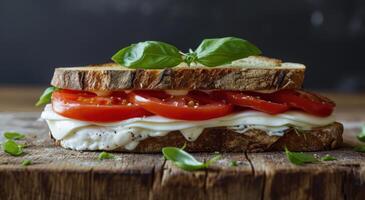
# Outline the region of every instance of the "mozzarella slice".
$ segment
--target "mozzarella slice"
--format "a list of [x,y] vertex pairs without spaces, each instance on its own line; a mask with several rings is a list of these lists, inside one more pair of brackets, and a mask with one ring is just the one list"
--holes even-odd
[[47,105],[42,113],[41,118],[46,120],[50,128],[53,137],[61,141],[61,145],[67,148],[79,150],[109,150],[121,147],[128,149],[134,149],[138,144],[138,142],[149,137],[157,137],[164,136],[169,132],[179,130],[188,141],[192,141],[196,140],[205,128],[218,127],[227,127],[243,134],[248,130],[254,128],[261,129],[265,131],[270,135],[282,136],[288,127],[293,127],[304,130],[309,130],[315,127],[324,126],[332,123],[335,121],[333,116],[325,117],[317,117],[302,112],[294,111],[290,111],[282,114],[272,115],[256,111],[244,111],[213,119],[198,121],[192,121],[172,119],[159,116],[154,116],[133,118],[113,123],[101,123],[81,121],[68,118],[59,115],[53,111],[51,105]]

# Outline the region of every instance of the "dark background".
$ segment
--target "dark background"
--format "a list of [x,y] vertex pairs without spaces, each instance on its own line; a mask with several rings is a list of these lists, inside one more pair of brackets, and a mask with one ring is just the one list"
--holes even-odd
[[280,58],[287,61],[305,63],[307,67],[305,87],[323,90],[352,91],[365,91],[365,14],[365,0],[257,0],[253,1],[233,0],[220,1],[210,0],[107,0],[55,0],[49,1],[43,0],[0,0],[0,84],[17,84],[48,85],[55,66],[70,66],[108,62],[110,57],[119,49],[131,43],[147,40],[158,40],[170,43],[185,51],[189,48],[195,48],[203,38],[230,36],[235,36],[247,39],[262,49],[264,55]]

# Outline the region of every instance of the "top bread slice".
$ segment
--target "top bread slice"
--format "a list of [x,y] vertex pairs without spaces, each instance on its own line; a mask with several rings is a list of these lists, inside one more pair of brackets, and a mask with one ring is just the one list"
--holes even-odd
[[305,65],[294,63],[284,63],[280,60],[259,56],[252,56],[247,58],[235,61],[228,65],[224,65],[215,67],[208,67],[196,64],[189,67],[184,63],[172,68],[160,69],[132,69],[120,66],[119,64],[112,63],[80,67],[60,68],[56,68],[51,84],[56,87],[66,89],[90,91],[112,91],[137,89],[160,90],[238,90],[242,91],[263,90],[296,89],[301,88],[304,79]]

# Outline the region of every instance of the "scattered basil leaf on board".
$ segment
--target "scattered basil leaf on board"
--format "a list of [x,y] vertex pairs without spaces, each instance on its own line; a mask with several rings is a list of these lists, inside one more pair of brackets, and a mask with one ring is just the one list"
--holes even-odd
[[171,160],[175,165],[182,169],[190,171],[195,170],[202,169],[206,167],[204,163],[196,160],[193,156],[183,150],[179,148],[173,147],[164,147],[162,150],[162,152],[164,156],[167,160]]
[[113,61],[123,66],[131,68],[160,69],[174,67],[183,62],[185,62],[189,65],[192,63],[199,63],[209,67],[212,67],[230,63],[235,60],[255,55],[261,54],[261,51],[256,46],[245,40],[234,37],[223,37],[225,38],[204,39],[195,51],[189,49],[189,53],[185,54],[181,52],[174,46],[163,42],[155,41],[148,41],[136,43],[122,49],[112,56]]
[[52,86],[47,88],[46,88],[43,93],[40,97],[38,101],[35,105],[38,106],[44,105],[50,103],[51,101],[51,97],[53,92],[59,89],[57,88]]
[[232,167],[237,167],[238,166],[238,162],[235,160],[233,160],[229,162],[229,166]]
[[21,164],[21,165],[26,166],[31,165],[32,164],[31,160],[23,160]]
[[103,151],[104,152],[102,152],[98,155],[98,159],[100,160],[107,159],[111,159],[115,157],[111,154]]
[[17,145],[21,148],[26,148],[27,146],[27,144],[19,144]]
[[[357,135],[357,139],[362,142],[365,142],[365,125],[362,126],[362,131]],[[354,149],[352,150],[359,152],[365,153],[365,145],[361,145],[354,147]]]
[[4,152],[5,152],[13,156],[20,156],[23,152],[22,147],[12,140],[6,140],[2,145]]
[[362,131],[357,135],[357,139],[362,142],[365,142],[365,125],[362,126]]
[[17,140],[25,138],[25,135],[17,132],[4,132],[4,136],[6,139],[10,139]]
[[219,159],[220,155],[215,156],[211,159],[204,163],[204,162],[197,161],[192,155],[183,150],[179,148],[173,147],[165,147],[161,150],[163,154],[166,159],[171,161],[178,167],[184,170],[190,171],[202,169],[206,168],[210,165],[217,161]]
[[155,41],[146,41],[144,42],[140,42],[136,44],[133,44],[127,47],[122,49],[115,54],[112,58],[113,61],[127,67],[134,68],[157,69],[173,67],[183,62],[182,56],[177,48],[169,44],[163,42]]
[[221,157],[221,155],[215,155],[214,157],[205,162],[206,167],[207,167],[213,164],[218,161]]
[[365,153],[365,145],[359,145],[361,146],[356,146],[354,149],[354,151]]
[[225,38],[207,39],[203,40],[202,42],[195,51],[196,57],[196,61],[206,66],[212,67],[230,63],[235,60],[255,55],[261,54],[261,51],[255,46],[249,42],[245,40],[239,38],[233,37],[223,37]]
[[313,156],[314,155],[304,153],[302,152],[292,152],[287,149],[287,147],[285,147],[285,153],[287,157],[290,162],[296,165],[302,165],[308,163],[314,163],[318,162],[318,159]]
[[324,155],[326,156],[320,158],[321,161],[331,161],[338,160],[336,158],[332,156],[327,154],[328,155]]

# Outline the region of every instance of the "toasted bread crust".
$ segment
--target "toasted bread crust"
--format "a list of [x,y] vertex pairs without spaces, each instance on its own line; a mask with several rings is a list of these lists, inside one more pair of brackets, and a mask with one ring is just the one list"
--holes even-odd
[[124,149],[122,147],[111,151],[120,152],[147,153],[159,153],[163,147],[170,146],[181,147],[186,144],[185,150],[189,152],[252,152],[275,151],[282,151],[285,146],[292,151],[316,151],[333,149],[339,147],[342,143],[342,138],[343,128],[342,124],[336,122],[329,125],[302,132],[300,133],[293,129],[288,130],[282,137],[276,136],[270,136],[264,131],[257,129],[253,129],[249,130],[243,134],[237,133],[229,129],[223,128],[211,128],[205,129],[198,139],[192,142],[187,141],[179,131],[170,132],[166,136],[158,137],[151,137],[141,141],[135,149],[131,151]]
[[223,90],[267,90],[290,89],[297,89],[301,88],[304,78],[305,66],[301,65],[298,68],[298,64],[282,63],[278,60],[261,57],[254,59],[266,63],[270,63],[273,65],[266,66],[238,67],[233,66],[229,67],[186,67],[186,66],[163,69],[133,69],[125,68],[113,63],[85,67],[65,68],[56,68],[51,84],[59,88],[67,89],[93,91],[109,91],[139,89],[178,90],[212,90],[216,89]]

